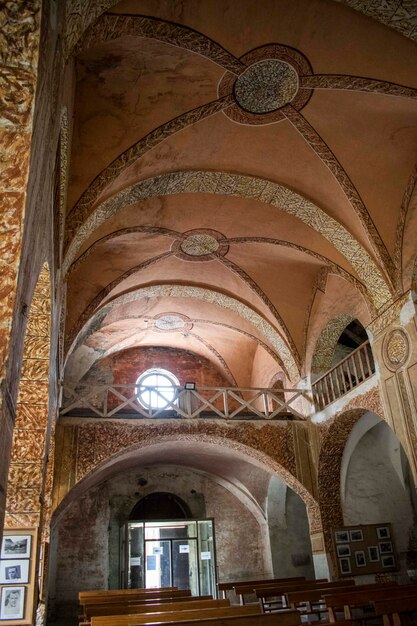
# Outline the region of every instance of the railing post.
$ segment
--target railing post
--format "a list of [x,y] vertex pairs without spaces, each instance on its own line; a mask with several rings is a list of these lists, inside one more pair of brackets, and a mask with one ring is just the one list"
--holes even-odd
[[229,416],[228,397],[228,392],[226,388],[224,391],[223,389],[223,401],[224,411],[224,415],[227,419]]

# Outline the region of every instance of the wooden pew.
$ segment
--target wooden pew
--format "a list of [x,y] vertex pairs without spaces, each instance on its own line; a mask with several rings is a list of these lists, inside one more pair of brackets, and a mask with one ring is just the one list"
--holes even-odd
[[225,598],[228,591],[232,591],[235,587],[242,586],[246,586],[251,585],[260,586],[277,583],[291,581],[305,580],[305,577],[292,577],[288,578],[264,579],[241,581],[236,581],[220,583],[217,583],[217,589],[221,597]]
[[[296,610],[282,613],[250,615],[226,617],[221,617],[214,619],[203,619],[199,620],[167,622],[152,623],[152,626],[158,626],[158,624],[163,624],[163,626],[248,626],[300,626],[301,622],[299,613]],[[354,626],[350,623],[344,623],[340,626]]]
[[[300,591],[293,591],[285,594],[286,604],[289,608],[300,610],[302,614],[320,614],[328,611],[324,600],[324,596],[330,594],[334,591],[335,587],[334,583],[329,583],[328,587],[316,589],[308,589]],[[388,588],[392,587],[392,583],[372,583],[360,585],[355,587],[355,580],[346,580],[343,587],[336,586],[337,593],[352,592]],[[301,603],[306,605],[305,611],[300,607]]]
[[120,615],[137,614],[144,613],[174,611],[186,609],[203,608],[214,608],[231,606],[229,599],[214,599],[210,596],[193,596],[188,599],[178,598],[172,602],[165,601],[158,603],[153,601],[129,604],[121,603],[115,604],[95,605],[86,608],[86,616],[88,620],[97,616]]
[[191,610],[185,609],[181,611],[174,611],[150,613],[131,615],[120,615],[92,617],[91,622],[91,626],[139,626],[145,624],[162,623],[189,620],[187,621],[196,620],[200,621],[205,618],[229,617],[241,615],[260,615],[260,606],[254,605],[252,606],[232,606],[216,608],[198,609]]
[[272,583],[269,581],[263,582],[262,584],[254,585],[252,583],[248,584],[240,584],[234,587],[234,590],[239,599],[241,605],[245,605],[245,595],[256,595],[256,590],[268,589],[275,588],[273,589],[284,588],[290,590],[313,586],[321,582],[329,583],[327,579],[311,580],[301,579],[303,580],[293,579],[280,579],[279,583]]
[[[400,626],[405,622],[404,617],[407,617],[406,622],[408,624],[410,614],[417,613],[417,590],[413,593],[415,595],[398,598],[388,598],[384,600],[373,601],[374,612],[376,616],[382,616],[384,626]],[[401,619],[401,615],[405,616]]]
[[[182,601],[182,600],[191,599],[191,590],[164,590],[160,591],[153,591],[143,590],[139,593],[130,593],[124,594],[117,590],[118,593],[114,594],[110,593],[97,597],[90,595],[86,598],[80,591],[81,597],[80,602],[82,614],[82,621],[87,623],[88,619],[89,611],[92,607],[109,607],[122,604],[126,606],[136,604],[146,604]],[[207,597],[203,597],[202,599],[207,599]],[[132,590],[124,590],[131,592]]]
[[176,587],[166,587],[160,588],[154,587],[156,588],[148,588],[126,589],[104,590],[93,590],[83,591],[79,592],[79,599],[84,598],[90,598],[94,596],[100,597],[111,596],[115,596],[119,595],[124,597],[130,595],[141,594],[149,592],[166,591],[174,591],[179,589]]
[[133,593],[120,593],[114,594],[110,593],[105,595],[95,596],[91,595],[87,597],[83,596],[79,597],[80,604],[83,606],[90,606],[96,604],[108,604],[124,602],[141,602],[150,599],[155,599],[172,598],[180,598],[191,597],[191,590],[163,590],[125,590]]
[[342,610],[346,619],[356,619],[352,615],[353,609],[361,609],[372,608],[374,601],[398,598],[405,598],[411,595],[417,594],[417,585],[402,585],[400,586],[395,583],[390,583],[382,585],[375,589],[361,590],[360,587],[356,590],[351,592],[337,594],[325,595],[324,599],[328,608],[329,622],[336,621],[336,611]]
[[277,587],[267,587],[255,590],[255,594],[262,607],[262,612],[267,612],[272,610],[276,610],[286,607],[285,600],[285,594],[294,591],[299,591],[313,589],[322,589],[330,586],[335,588],[342,587],[346,584],[345,581],[336,581],[332,583],[319,580],[321,581],[306,581],[299,584],[292,584],[289,586],[281,585]]

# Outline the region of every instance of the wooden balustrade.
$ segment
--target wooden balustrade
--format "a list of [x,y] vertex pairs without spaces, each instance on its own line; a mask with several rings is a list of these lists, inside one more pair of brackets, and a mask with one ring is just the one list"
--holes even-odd
[[375,366],[371,348],[368,340],[357,348],[330,370],[314,382],[312,386],[313,394],[313,400],[315,405],[316,411],[320,411],[333,402],[346,394],[358,385],[371,377],[375,372]]
[[205,417],[227,419],[291,419],[304,420],[305,416],[300,412],[299,403],[302,397],[309,395],[306,390],[298,389],[234,388],[222,388],[200,387],[193,389],[178,387],[170,388],[170,395],[165,388],[155,387],[148,387],[151,392],[161,399],[160,407],[146,407],[139,403],[137,385],[116,385],[80,386],[64,389],[61,415],[105,417],[164,418],[200,418]]

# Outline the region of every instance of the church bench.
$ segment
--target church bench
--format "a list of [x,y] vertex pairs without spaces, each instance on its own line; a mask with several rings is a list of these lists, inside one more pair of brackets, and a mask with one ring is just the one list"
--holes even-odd
[[234,587],[234,591],[239,598],[240,604],[245,605],[245,595],[256,595],[256,590],[271,589],[284,589],[293,590],[302,589],[306,587],[308,588],[316,585],[320,583],[328,583],[327,579],[312,580],[300,579],[302,580],[295,579],[281,580],[277,583],[271,583],[271,581],[266,581],[261,584],[239,584]]
[[226,592],[234,590],[235,587],[253,585],[261,586],[265,584],[273,584],[283,582],[292,581],[305,580],[305,577],[291,577],[289,578],[263,579],[252,580],[242,581],[234,581],[221,583],[217,583],[217,589],[221,596],[222,597],[226,597]]
[[285,600],[286,594],[292,591],[300,591],[313,589],[316,590],[329,587],[334,588],[342,587],[347,583],[344,581],[337,581],[333,582],[318,580],[320,581],[306,581],[299,584],[292,584],[288,586],[282,585],[274,587],[267,587],[259,589],[255,589],[255,594],[262,607],[263,612],[266,612],[286,607]]
[[[81,617],[82,621],[88,621],[89,612],[92,608],[105,607],[110,607],[122,604],[126,606],[137,604],[149,604],[169,602],[175,602],[193,598],[190,590],[178,590],[168,591],[164,590],[148,593],[130,593],[125,595],[120,593],[114,595],[110,594],[96,598],[92,596],[80,600],[81,610]],[[212,596],[203,596],[198,599],[210,599]]]
[[150,600],[155,598],[159,599],[166,598],[178,598],[191,597],[191,590],[168,590],[164,589],[162,590],[124,590],[131,593],[122,594],[124,593],[110,594],[95,596],[91,595],[87,597],[79,595],[79,601],[82,606],[90,606],[96,604],[103,604],[123,602],[132,602]]
[[198,608],[223,607],[230,606],[230,601],[227,599],[214,599],[210,596],[193,596],[188,599],[178,598],[173,602],[167,602],[165,598],[163,602],[154,602],[156,601],[137,603],[124,603],[101,605],[94,605],[90,607],[86,607],[85,618],[85,622],[95,616],[100,616],[117,615],[146,613],[159,611],[164,612],[168,611]]
[[[298,611],[287,611],[280,614],[276,613],[252,615],[243,615],[227,617],[220,617],[213,619],[210,618],[206,619],[190,620],[170,622],[154,622],[151,626],[157,626],[163,624],[163,626],[253,626],[300,626],[301,620]],[[340,626],[354,626],[350,623],[344,623]],[[149,626],[149,624],[141,625],[142,626]]]
[[159,622],[163,623],[171,621],[200,620],[205,618],[230,617],[236,615],[259,615],[261,611],[259,605],[251,606],[230,606],[215,608],[197,609],[191,610],[185,609],[178,611],[157,612],[131,615],[119,615],[92,617],[91,622],[91,626],[138,626],[144,624]]
[[[387,598],[383,600],[373,601],[372,603],[374,610],[375,616],[382,616],[384,626],[402,626],[402,624],[409,624],[410,620],[411,614],[416,613],[417,615],[417,590],[415,590],[414,595],[398,598]],[[416,623],[415,617],[412,623]]]
[[[385,588],[389,589],[393,583],[372,583],[355,586],[355,580],[346,580],[343,587],[339,587],[340,581],[337,581],[338,585],[331,583],[327,587],[316,589],[309,589],[301,591],[293,591],[285,594],[286,606],[292,609],[300,609],[302,614],[320,614],[328,611],[324,600],[324,596],[332,593],[336,586],[337,593],[352,592],[370,590]],[[299,606],[302,604],[306,606],[305,610]]]
[[79,599],[92,597],[95,596],[115,596],[119,595],[123,596],[133,595],[139,593],[153,592],[162,591],[171,591],[178,590],[178,587],[156,587],[154,588],[125,589],[103,590],[95,590],[83,591],[79,592]]
[[358,589],[354,591],[346,593],[336,593],[324,596],[324,600],[328,608],[329,622],[336,621],[336,611],[343,611],[345,619],[355,619],[352,615],[353,610],[356,609],[363,611],[360,619],[365,619],[374,615],[373,610],[370,615],[363,615],[364,610],[368,610],[372,609],[374,601],[406,597],[417,593],[417,585],[402,585],[400,586],[395,583],[381,585],[374,589]]

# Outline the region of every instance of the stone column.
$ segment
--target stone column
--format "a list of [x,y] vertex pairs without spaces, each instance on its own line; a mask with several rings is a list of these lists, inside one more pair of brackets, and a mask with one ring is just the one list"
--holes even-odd
[[22,238],[23,220],[26,206],[35,92],[36,87],[40,33],[40,0],[16,0],[12,2],[3,3],[0,14],[0,163],[0,267],[2,278],[0,296],[0,382],[1,386],[0,401],[0,530],[3,525],[8,469],[14,422],[14,400],[5,383],[5,376],[15,302]]
[[400,441],[406,453],[412,469],[415,484],[417,484],[417,320],[415,308],[410,291],[399,299],[368,327],[373,336],[373,348],[374,356],[380,371],[380,379],[383,395],[386,418],[390,426]]

